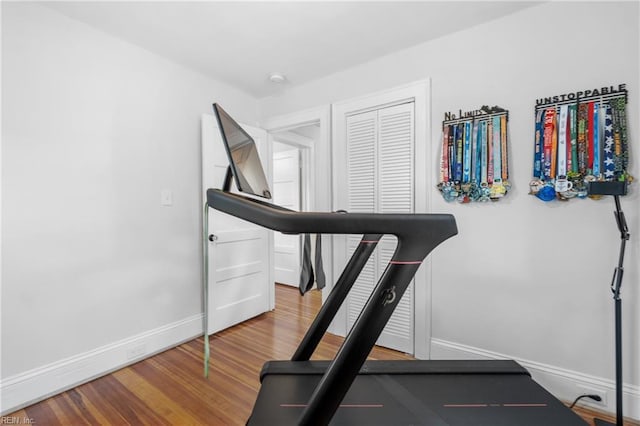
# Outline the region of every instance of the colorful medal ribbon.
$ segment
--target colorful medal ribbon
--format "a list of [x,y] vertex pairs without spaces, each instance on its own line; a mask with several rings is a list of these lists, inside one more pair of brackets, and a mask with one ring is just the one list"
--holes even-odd
[[601,172],[600,169],[600,139],[599,132],[600,134],[599,123],[599,104],[595,102],[593,110],[593,137],[592,135],[593,143],[593,166],[592,170],[595,177],[598,178]]
[[587,132],[587,173],[591,175],[593,170],[594,156],[594,102],[588,102]]
[[552,132],[551,137],[552,135],[551,154],[551,173],[550,177],[555,180],[557,173],[557,159],[558,157],[557,152],[558,142],[557,121],[558,117],[557,113],[553,115],[552,126]]
[[569,114],[570,152],[570,162],[567,163],[571,165],[570,170],[576,174],[578,171],[578,161],[577,138],[577,111],[578,107],[577,104],[570,104],[568,114]]
[[463,165],[463,170],[462,183],[469,183],[471,180],[471,145],[472,123],[468,121],[464,123],[464,142]]
[[474,159],[474,167],[475,171],[474,180],[479,186],[482,180],[482,137],[483,139],[482,131],[482,127],[481,123],[476,122],[475,126],[476,130],[475,146]]
[[587,166],[587,148],[586,129],[588,113],[588,106],[585,104],[580,104],[578,107],[578,122],[577,145],[578,167],[578,171],[582,176],[586,176]]
[[488,157],[487,142],[488,138],[487,131],[487,121],[483,120],[481,123],[481,184],[487,184],[487,165]]
[[495,181],[502,180],[502,152],[501,125],[501,121],[499,116],[495,116],[493,119],[492,130],[493,128],[493,138],[492,136],[493,144],[493,180]]
[[568,109],[568,105],[560,105],[560,113],[558,133],[558,148],[557,173],[558,177],[566,177],[567,173],[567,145],[566,136]]
[[455,159],[454,182],[460,182],[462,178],[462,165],[463,157],[462,159],[463,149],[463,124],[459,124],[456,126],[455,145],[455,149],[456,155]]
[[444,183],[448,182],[449,178],[448,169],[448,140],[449,126],[443,126],[442,147],[440,169],[440,182]]
[[492,121],[487,121],[487,139],[488,137],[487,146],[487,159],[488,163],[487,168],[487,182],[490,186],[492,184],[494,179],[493,176],[494,169],[493,168],[493,126]]
[[501,174],[502,181],[504,182],[508,180],[508,167],[507,138],[507,116],[503,114],[500,118],[501,140],[501,152],[502,156],[501,165],[502,165]]
[[567,110],[566,127],[564,130],[565,134],[566,150],[566,163],[567,175],[569,175],[572,170],[571,135],[571,116],[570,105],[567,105]]
[[449,126],[449,132],[447,149],[448,153],[449,175],[449,181],[453,181],[454,179],[455,155],[454,142],[456,126]]
[[534,153],[534,159],[533,174],[534,178],[544,179],[543,168],[543,119],[544,111],[539,109],[536,113],[535,130]]
[[622,139],[621,122],[619,106],[618,102],[612,99],[611,104],[613,111],[613,133],[614,147],[613,151],[614,167],[614,172],[616,176],[622,173]]
[[623,98],[618,98],[613,100],[612,101],[612,105],[615,111],[615,116],[618,123],[620,138],[620,166],[622,171],[626,172],[628,165],[628,138],[626,118],[626,100]]
[[553,124],[556,113],[555,108],[549,108],[545,110],[544,119],[543,161],[543,180],[550,180],[552,173],[552,155],[553,135],[554,131]]
[[610,103],[604,103],[602,106],[604,109],[605,124],[604,129],[604,159],[603,163],[605,180],[612,180],[615,175],[614,171],[615,171],[613,155],[614,145],[613,126],[612,109]]

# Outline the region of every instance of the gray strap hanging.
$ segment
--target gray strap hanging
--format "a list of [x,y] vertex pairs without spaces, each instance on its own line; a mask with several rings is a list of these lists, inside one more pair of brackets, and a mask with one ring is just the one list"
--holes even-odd
[[317,289],[321,289],[325,287],[326,281],[324,272],[323,267],[322,255],[321,234],[316,234],[315,257],[315,269]]
[[303,249],[301,267],[301,273],[300,277],[299,288],[301,295],[304,295],[307,291],[311,289],[315,280],[314,277],[313,267],[311,259],[311,251],[310,234],[304,234],[303,245]]
[[312,261],[311,244],[311,234],[304,234],[303,248],[300,279],[299,286],[300,293],[303,295],[308,291],[312,289],[315,281],[318,289],[324,288],[326,284],[326,280],[323,268],[322,256],[321,237],[318,233],[316,237],[315,248],[315,255]]

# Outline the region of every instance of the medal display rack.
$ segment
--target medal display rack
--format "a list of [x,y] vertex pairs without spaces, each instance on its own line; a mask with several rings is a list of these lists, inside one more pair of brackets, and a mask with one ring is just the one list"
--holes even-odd
[[458,117],[451,113],[445,113],[445,119],[442,124],[443,131],[442,135],[439,188],[444,199],[449,202],[456,201],[462,203],[496,201],[504,197],[511,187],[508,180],[508,111],[498,106],[490,107],[483,105],[480,109],[464,113],[460,112]]
[[598,199],[602,196],[588,193],[589,182],[605,182],[617,181],[630,183],[632,179],[627,170],[629,154],[629,139],[627,125],[626,109],[628,94],[625,83],[617,86],[610,86],[538,99],[534,110],[535,118],[533,176],[530,186],[530,194],[544,201],[560,200],[564,201],[574,198],[587,198]]

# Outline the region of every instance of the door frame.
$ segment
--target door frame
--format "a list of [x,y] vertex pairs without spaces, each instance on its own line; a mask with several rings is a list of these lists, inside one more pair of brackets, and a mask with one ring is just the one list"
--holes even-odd
[[[336,140],[344,139],[346,132],[346,118],[348,114],[359,113],[394,105],[411,100],[414,102],[414,124],[415,128],[414,141],[415,164],[414,185],[414,205],[415,213],[431,213],[431,194],[435,171],[431,143],[431,106],[430,102],[431,88],[430,78],[408,84],[354,98],[332,103],[332,179],[333,185],[341,181],[337,171],[346,169],[346,156],[336,148]],[[429,255],[415,274],[414,299],[414,357],[427,360],[430,356],[432,287],[431,289],[432,265]],[[345,309],[341,309],[332,325],[333,332],[345,335],[347,322]],[[333,265],[346,262],[346,253],[339,253],[337,239],[345,237],[335,236],[334,255],[342,259],[333,258]],[[332,187],[332,209],[339,209],[338,191]],[[342,168],[335,166],[339,164],[344,166]],[[333,274],[334,281],[338,278]]]
[[[318,140],[308,149],[311,160],[309,164],[312,169],[309,181],[310,188],[314,195],[308,201],[307,208],[311,211],[331,211],[332,205],[332,185],[317,185],[333,175],[331,163],[331,146],[330,141],[331,107],[328,105],[319,107],[271,117],[264,118],[260,123],[260,127],[266,130],[269,135],[268,139],[269,155],[273,152],[273,133],[282,132],[307,125],[318,124],[320,130]],[[332,244],[324,243],[322,249],[322,255],[324,259],[333,259]],[[324,264],[326,277],[333,277],[333,270],[331,262],[327,260]],[[328,282],[322,292],[323,303],[332,288],[332,282]],[[275,286],[272,286],[271,290],[275,292]]]

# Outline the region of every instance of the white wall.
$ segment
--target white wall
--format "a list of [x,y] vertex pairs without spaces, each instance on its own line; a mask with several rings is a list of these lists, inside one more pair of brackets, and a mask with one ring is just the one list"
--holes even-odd
[[[536,98],[625,82],[630,92],[629,117],[632,150],[631,171],[640,176],[639,105],[638,2],[549,2],[494,21],[390,55],[260,101],[261,113],[266,116],[286,113],[374,92],[428,77],[432,79],[433,133],[429,142],[435,159],[439,158],[440,124],[446,111],[471,110],[485,104],[502,106],[510,110],[510,179],[515,186],[506,199],[494,204],[464,205],[445,203],[435,188],[439,165],[434,161],[430,194],[433,212],[450,212],[456,216],[460,234],[433,252],[433,356],[450,356],[456,353],[502,355],[528,361],[533,365],[571,375],[610,388],[613,375],[613,306],[609,285],[618,254],[619,236],[613,217],[613,199],[544,203],[527,194],[532,172],[533,131],[533,110]],[[635,417],[640,416],[640,352],[639,201],[637,181],[622,202],[632,235],[627,250],[623,288],[624,306],[624,350],[626,391],[635,398]],[[565,389],[566,399],[578,390]]]
[[[201,202],[200,115],[211,112],[211,102],[219,101],[239,120],[255,123],[258,113],[256,99],[35,3],[2,3],[2,256],[2,410],[39,396],[24,390],[27,384],[41,393],[55,391],[46,384],[27,381],[57,370],[48,380],[59,387],[101,372],[108,368],[201,333]],[[173,192],[173,207],[161,207],[160,194],[164,188]],[[98,354],[111,357],[98,366],[91,364]]]

